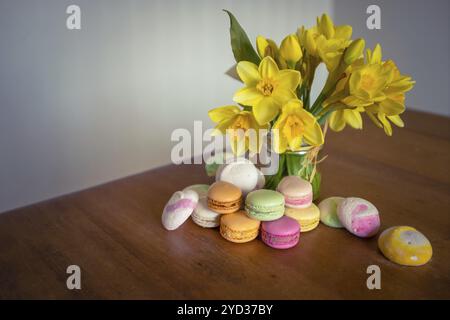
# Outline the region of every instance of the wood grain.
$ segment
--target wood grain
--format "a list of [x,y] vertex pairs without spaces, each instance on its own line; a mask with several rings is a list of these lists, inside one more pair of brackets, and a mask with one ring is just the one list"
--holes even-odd
[[[364,131],[346,130],[341,134],[329,133],[324,153],[330,156],[320,167],[323,177],[322,198],[334,195],[363,197],[373,202],[381,211],[382,229],[396,225],[408,225],[416,227],[428,237],[434,247],[434,255],[430,263],[422,267],[401,267],[386,260],[377,249],[376,237],[368,240],[359,239],[346,232],[321,225],[314,231],[302,234],[299,246],[291,250],[279,251],[269,248],[259,241],[238,245],[223,240],[217,230],[204,230],[189,221],[176,231],[168,232],[161,227],[160,218],[165,203],[173,192],[191,184],[211,182],[200,165],[168,166],[0,215],[0,298],[69,299],[341,299],[405,299],[450,298],[450,192],[450,119],[416,112],[408,112],[405,116],[407,128],[394,130],[394,136],[389,138],[368,122]],[[66,267],[73,263],[82,268],[82,289],[76,292],[66,289]],[[373,264],[379,265],[382,273],[382,290],[368,290],[366,286],[366,267]]]

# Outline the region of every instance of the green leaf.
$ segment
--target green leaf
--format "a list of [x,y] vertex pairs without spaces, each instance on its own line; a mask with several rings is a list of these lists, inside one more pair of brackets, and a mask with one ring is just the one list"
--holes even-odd
[[249,61],[255,64],[259,65],[260,59],[258,55],[254,49],[247,35],[241,26],[232,13],[226,10],[222,10],[227,13],[230,19],[230,31],[231,45],[232,49],[236,62],[245,61]]

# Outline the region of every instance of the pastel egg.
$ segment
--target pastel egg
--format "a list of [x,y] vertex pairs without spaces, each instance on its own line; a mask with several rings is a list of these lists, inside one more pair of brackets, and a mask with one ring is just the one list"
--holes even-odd
[[380,217],[377,209],[373,204],[366,200],[354,197],[350,197],[343,200],[338,206],[337,212],[339,220],[346,229],[353,234],[359,237],[365,238],[373,236],[378,232],[380,225]]
[[432,258],[432,246],[428,239],[420,232],[414,228],[407,226],[399,226],[395,227],[392,227],[385,230],[381,233],[378,239],[378,247],[385,257],[391,261],[398,264],[408,266],[418,266],[426,264]]
[[163,211],[162,218],[162,223],[164,227],[168,230],[174,230],[181,226],[191,215],[197,204],[199,198],[197,192],[190,190],[185,191],[178,191],[173,194],[166,205]]
[[339,220],[337,213],[337,206],[345,199],[342,197],[330,197],[323,200],[319,203],[318,207],[320,211],[320,219],[322,223],[330,227],[337,228],[343,228],[343,226]]

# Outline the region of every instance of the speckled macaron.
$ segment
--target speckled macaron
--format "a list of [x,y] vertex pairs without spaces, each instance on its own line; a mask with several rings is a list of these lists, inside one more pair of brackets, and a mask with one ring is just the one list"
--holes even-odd
[[234,161],[223,166],[217,171],[216,176],[216,181],[223,181],[231,183],[239,188],[242,192],[244,196],[257,188],[259,180],[259,171],[252,162],[246,159],[238,159]]

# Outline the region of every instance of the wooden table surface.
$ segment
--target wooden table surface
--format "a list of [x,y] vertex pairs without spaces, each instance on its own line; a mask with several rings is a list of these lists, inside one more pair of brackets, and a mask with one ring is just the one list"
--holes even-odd
[[[321,225],[316,230],[301,235],[299,246],[285,251],[271,249],[258,240],[238,245],[222,239],[217,229],[203,230],[190,220],[177,230],[170,232],[163,229],[160,220],[162,210],[171,193],[191,184],[212,182],[206,176],[202,166],[168,166],[0,215],[0,298],[15,298],[186,299],[337,299],[388,298],[401,299],[450,298],[450,193],[450,119],[410,111],[404,117],[408,126],[404,129],[395,129],[392,139],[367,121],[365,131],[346,130],[341,134],[329,133],[324,153],[330,156],[320,167],[323,177],[322,198],[335,195],[364,197],[374,203],[381,213],[382,229],[397,225],[410,225],[422,231],[431,241],[434,251],[433,259],[423,267],[403,267],[386,260],[377,249],[377,237],[366,240],[358,238],[341,229],[334,229]],[[66,267],[73,264],[80,265],[82,289],[70,291],[66,288]],[[375,264],[381,268],[381,290],[368,290],[366,267]]]

